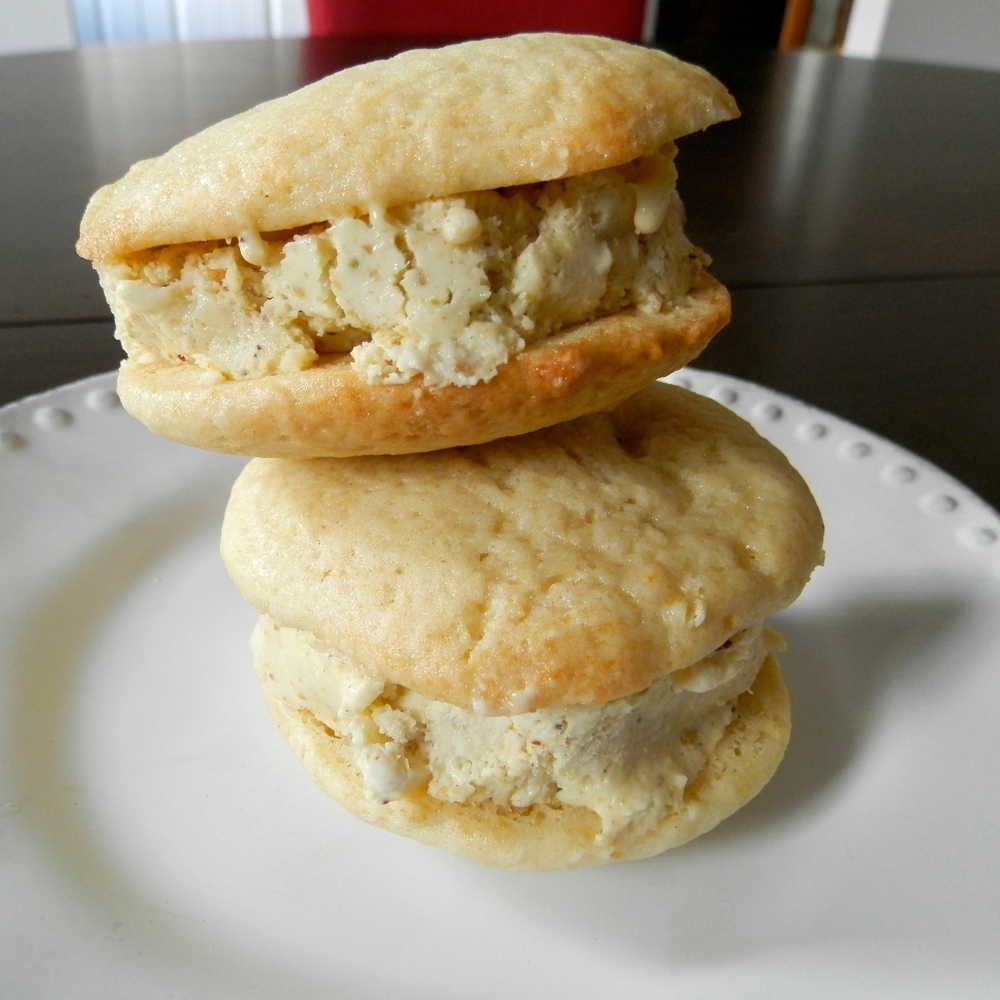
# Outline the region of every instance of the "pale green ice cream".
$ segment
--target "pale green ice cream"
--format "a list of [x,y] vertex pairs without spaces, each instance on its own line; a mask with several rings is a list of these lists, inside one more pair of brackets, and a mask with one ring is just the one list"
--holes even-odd
[[423,791],[440,800],[455,803],[493,802],[503,807],[527,807],[535,804],[583,806],[601,817],[603,837],[613,837],[626,829],[636,836],[679,807],[686,787],[702,769],[734,716],[736,698],[750,688],[767,655],[783,647],[779,635],[762,625],[742,631],[701,662],[658,679],[644,691],[597,706],[554,707],[509,715],[483,715],[424,697],[409,689],[369,677],[345,660],[313,646],[307,633],[279,626],[263,615],[251,639],[258,671],[267,677],[272,694],[292,706],[306,709],[347,744],[371,799],[386,802]]
[[288,233],[245,233],[237,240],[161,247],[94,264],[116,320],[117,333],[131,360],[190,362],[225,379],[244,379],[309,368],[324,354],[350,352],[353,364],[369,384],[405,382],[419,375],[429,385],[470,385],[493,378],[498,367],[527,345],[572,325],[629,308],[654,315],[685,294],[705,259],[683,236],[683,210],[675,189],[674,147],[670,144],[660,154],[580,177],[506,189],[465,194],[390,208],[372,206],[364,217],[342,217]]

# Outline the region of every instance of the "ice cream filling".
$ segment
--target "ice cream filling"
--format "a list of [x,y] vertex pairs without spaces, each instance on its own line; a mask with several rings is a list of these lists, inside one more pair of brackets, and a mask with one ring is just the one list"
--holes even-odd
[[594,173],[539,184],[446,197],[388,209],[373,205],[365,216],[340,217],[289,233],[244,232],[231,240],[158,247],[95,263],[116,323],[116,332],[130,358],[139,362],[192,363],[223,379],[246,379],[309,368],[330,354],[344,354],[369,384],[406,382],[418,376],[428,385],[470,385],[493,378],[498,367],[529,344],[583,322],[628,309],[656,315],[684,296],[706,259],[683,234],[683,209],[676,192],[673,144],[657,154]]
[[273,694],[293,707],[306,709],[347,746],[370,797],[383,803],[421,793],[449,803],[493,803],[501,807],[582,806],[599,815],[604,838],[642,834],[681,806],[686,788],[704,767],[734,716],[736,699],[750,688],[766,657],[783,646],[780,636],[762,625],[746,629],[697,664],[661,677],[643,691],[599,706],[552,707],[506,716],[486,716],[424,697],[404,687],[372,678],[338,655],[316,648],[308,633],[280,626],[262,615],[252,638],[256,664]]

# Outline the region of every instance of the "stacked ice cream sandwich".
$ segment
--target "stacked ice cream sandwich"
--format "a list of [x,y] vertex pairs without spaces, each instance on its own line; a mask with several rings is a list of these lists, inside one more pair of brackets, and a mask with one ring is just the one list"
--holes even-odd
[[233,488],[222,531],[222,558],[237,587],[262,614],[251,643],[264,695],[284,736],[320,786],[364,820],[487,863],[524,870],[569,867],[653,855],[709,829],[759,791],[781,760],[789,732],[789,702],[775,657],[782,643],[764,620],[794,600],[821,559],[822,521],[808,489],[782,455],[724,407],[656,379],[691,361],[729,318],[729,298],[686,237],[675,183],[674,140],[738,113],[725,88],[705,72],[657,51],[603,38],[541,34],[465,43],[352,68],[207,129],[95,194],[84,218],[78,250],[95,262],[127,353],[118,386],[127,409],[158,433],[196,446],[254,456]]

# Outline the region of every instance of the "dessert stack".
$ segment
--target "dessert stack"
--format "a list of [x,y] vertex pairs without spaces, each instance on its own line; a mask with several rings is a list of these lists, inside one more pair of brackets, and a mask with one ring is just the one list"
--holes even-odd
[[729,318],[729,297],[685,235],[674,164],[676,139],[739,113],[718,80],[662,52],[590,35],[529,34],[416,51],[349,69],[209,128],[95,193],[82,222],[78,252],[94,261],[126,351],[118,386],[125,408],[158,434],[198,447],[253,456],[234,486],[222,528],[222,558],[237,587],[261,614],[251,644],[261,687],[278,726],[317,784],[362,820],[490,864],[535,871],[653,855],[706,831],[753,796],[777,768],[789,736],[789,703],[776,657],[783,643],[765,619],[793,602],[822,558],[822,520],[807,487],[780,453],[722,405],[656,380],[693,360]]

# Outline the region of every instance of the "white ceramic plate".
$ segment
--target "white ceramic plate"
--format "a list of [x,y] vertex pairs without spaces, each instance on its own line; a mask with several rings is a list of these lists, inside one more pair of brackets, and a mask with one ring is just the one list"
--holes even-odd
[[661,858],[587,871],[531,875],[489,870],[358,823],[314,789],[267,719],[248,664],[247,640],[254,616],[234,591],[217,560],[216,537],[229,486],[242,463],[157,440],[120,411],[107,375],[16,404],[0,412],[0,994],[12,998],[392,998],[608,997],[760,998],[996,998],[1000,986],[1000,564],[1000,518],[960,484],[912,455],[854,426],[757,386],[692,370],[676,377],[734,407],[786,451],[813,487],[828,520],[828,562],[780,624],[791,646],[783,660],[794,703],[794,736],[784,765],[760,797],[714,832]]

